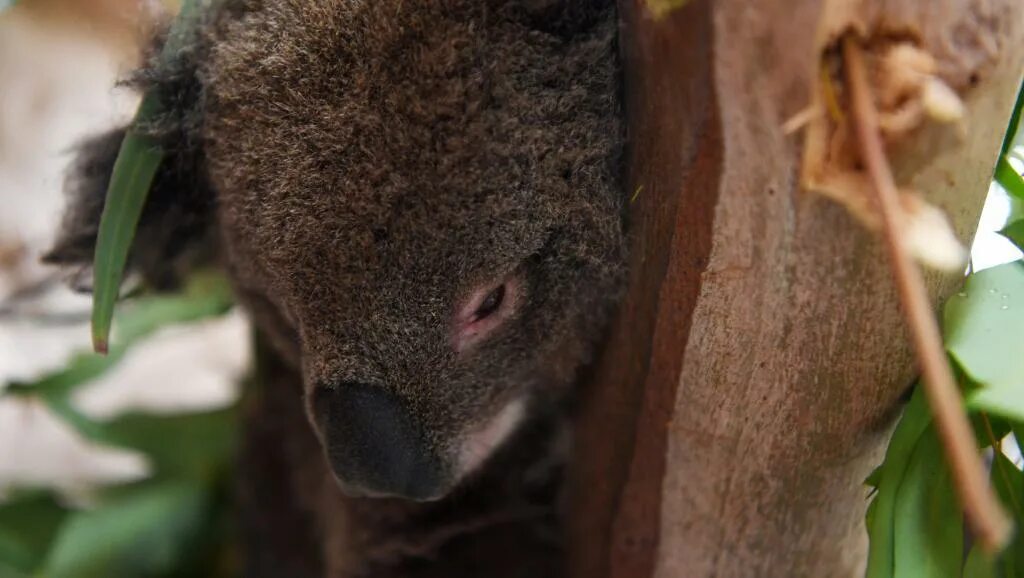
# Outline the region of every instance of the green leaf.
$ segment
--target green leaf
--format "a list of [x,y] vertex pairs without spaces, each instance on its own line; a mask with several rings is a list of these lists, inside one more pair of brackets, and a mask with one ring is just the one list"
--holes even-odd
[[865,516],[865,524],[868,529],[874,527],[874,521],[876,517],[878,503],[877,499],[871,499],[868,505]]
[[[1010,422],[999,416],[976,412],[968,415],[973,430],[975,439],[979,442],[979,449],[983,449],[991,446],[993,437],[996,442],[1000,440],[1010,433],[1011,429]],[[987,418],[988,425],[984,424]],[[991,427],[991,434],[989,430]]]
[[0,506],[0,577],[4,576],[4,567],[10,575],[16,572],[28,575],[37,569],[45,557],[51,543],[67,513],[66,509],[59,505],[49,493],[35,491],[13,496],[8,502]]
[[1009,213],[1006,222],[1010,224],[1019,220],[1024,220],[1024,199],[1020,199],[1008,196],[1007,198],[1009,205]]
[[947,302],[944,313],[944,330],[947,349],[970,379],[985,388],[1018,386],[1024,374],[1024,339],[1019,339],[1024,325],[1024,265],[1019,261],[980,271],[968,277],[962,291]]
[[1000,151],[1000,157],[1005,156],[1013,145],[1019,129],[1019,124],[1021,116],[1024,111],[1024,82],[1020,85],[1016,101],[1008,123],[1008,127],[1003,140]]
[[139,413],[126,415],[108,422],[93,421],[73,408],[65,397],[48,400],[49,407],[86,438],[100,444],[144,453],[153,468],[153,476],[206,482],[217,478],[228,466],[236,448],[238,425],[236,408],[180,415],[160,416]]
[[1011,165],[1006,155],[1002,155],[999,159],[997,163],[994,179],[1009,194],[1019,199],[1024,199],[1024,179]]
[[41,574],[47,578],[100,578],[168,575],[188,557],[202,531],[209,498],[201,486],[176,483],[167,483],[143,488],[128,492],[92,511],[78,512],[70,516],[57,538]]
[[880,465],[871,472],[865,480],[864,484],[872,488],[877,488],[881,482],[881,478],[883,470],[882,465]]
[[922,387],[918,386],[906,407],[889,444],[878,480],[878,490],[868,510],[871,514],[868,527],[870,543],[866,578],[893,578],[895,569],[896,524],[895,517],[897,496],[918,442],[930,423],[931,419]]
[[1008,239],[1017,246],[1018,249],[1024,251],[1024,219],[1018,219],[1005,226],[999,233]]
[[971,550],[966,561],[963,572],[963,578],[996,578],[994,563],[992,557],[985,552],[980,546],[974,546]]
[[[114,309],[134,235],[151,186],[164,154],[157,140],[134,129],[127,132],[116,160],[108,189],[99,227],[94,258],[94,282],[92,328],[93,347],[98,353],[106,353]],[[136,115],[135,126],[155,116],[161,110],[158,98],[152,94],[145,97]]]
[[210,480],[223,473],[234,454],[237,428],[237,410],[231,409],[176,416],[156,416],[140,414],[132,414],[101,425],[100,441],[119,447],[143,452],[151,461],[157,476],[174,475],[177,479]]
[[963,290],[946,303],[944,325],[947,349],[967,377],[980,386],[968,395],[968,407],[973,410],[981,410],[1013,420],[1024,420],[1024,339],[1020,338],[1024,324],[1024,263],[1018,261],[978,272],[966,278]]
[[1022,381],[1012,386],[997,386],[982,388],[968,398],[969,409],[985,411],[1002,416],[1015,421],[1024,421],[1024,378]]
[[38,396],[51,401],[66,395],[79,386],[97,378],[116,364],[135,343],[165,326],[198,320],[221,314],[229,310],[233,301],[229,284],[221,274],[201,273],[192,276],[182,293],[141,297],[134,300],[117,314],[114,345],[106,357],[90,353],[76,355],[64,369],[34,382],[25,384],[13,384],[5,393]]
[[944,459],[943,449],[933,428],[929,427],[918,440],[897,493],[894,510],[895,522],[894,575],[898,577],[933,578],[946,578],[962,563],[963,535],[963,521],[952,480]]
[[996,561],[996,567],[1000,575],[1006,578],[1024,576],[1024,536],[1021,532],[1020,524],[1024,521],[1024,475],[1003,453],[999,453],[994,456],[991,474],[992,483],[1003,503],[1012,514],[1017,524],[1016,534],[1011,542],[998,557]]
[[[106,354],[114,310],[136,229],[157,171],[165,155],[159,141],[141,129],[162,113],[163,107],[160,94],[152,90],[144,96],[132,124],[123,141],[114,165],[99,225],[94,261],[94,283],[92,325],[92,338],[95,351]],[[174,58],[184,47],[198,11],[197,0],[185,0],[161,52],[161,59],[166,61]]]

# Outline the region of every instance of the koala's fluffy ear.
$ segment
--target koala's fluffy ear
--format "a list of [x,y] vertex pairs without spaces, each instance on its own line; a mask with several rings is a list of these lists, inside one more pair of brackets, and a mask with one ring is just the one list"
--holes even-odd
[[519,4],[529,17],[533,25],[540,30],[564,36],[569,36],[589,29],[599,18],[603,14],[615,5],[615,0],[519,0]]
[[[197,71],[198,49],[191,46],[171,62],[163,62],[139,72],[133,83],[143,90],[156,88],[163,97],[166,111],[149,126],[141,127],[160,141],[166,152],[147,199],[129,257],[128,270],[140,274],[147,285],[157,288],[169,288],[177,285],[187,270],[212,257],[214,250],[212,246],[213,196],[206,178],[199,135],[201,123],[200,101],[201,89]],[[99,224],[113,167],[125,132],[123,128],[84,142],[79,146],[67,176],[65,187],[68,198],[62,224],[53,247],[44,258],[45,262],[76,270],[91,269]]]

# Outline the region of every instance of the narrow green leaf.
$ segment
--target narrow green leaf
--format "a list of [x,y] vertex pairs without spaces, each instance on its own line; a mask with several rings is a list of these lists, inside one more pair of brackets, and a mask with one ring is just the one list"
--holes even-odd
[[[148,193],[163,157],[163,152],[157,140],[131,129],[127,134],[122,144],[114,167],[99,226],[94,261],[94,284],[92,326],[92,335],[94,350],[100,353],[107,353],[111,323],[127,260],[138,223],[142,213]],[[160,109],[156,95],[147,95],[137,113],[135,123],[140,123],[151,117]]]
[[872,488],[876,488],[880,485],[883,469],[884,466],[880,465],[871,472],[865,480],[864,484]]
[[894,573],[895,577],[944,578],[953,575],[952,569],[959,568],[963,559],[963,519],[953,485],[952,478],[946,466],[942,447],[933,427],[929,427],[918,440],[897,493],[894,512],[895,522]]
[[100,578],[140,576],[164,576],[170,574],[188,554],[196,539],[202,532],[204,513],[208,506],[208,497],[200,485],[166,483],[130,491],[92,511],[77,512],[71,515],[61,530],[41,574],[47,578]]
[[868,529],[873,528],[875,522],[877,511],[878,503],[878,499],[871,499],[866,510],[865,519],[865,524]]
[[967,558],[963,573],[963,578],[1020,578],[1024,569],[1024,538],[1020,530],[1020,525],[1024,519],[1020,501],[1024,496],[1024,475],[1002,453],[995,456],[990,475],[993,485],[1002,502],[1012,514],[1018,526],[1013,540],[1008,547],[994,558],[977,546],[973,547]]
[[1024,179],[1012,166],[1009,161],[1007,156],[1003,155],[999,159],[997,163],[994,179],[1009,194],[1019,199],[1024,199]]
[[1008,239],[1017,246],[1018,249],[1024,251],[1024,219],[1018,219],[1005,226],[999,233]]
[[1004,157],[1013,145],[1017,135],[1021,116],[1024,111],[1024,81],[1019,88],[1017,97],[1000,150],[1000,157]]
[[996,578],[994,563],[992,557],[988,554],[980,546],[974,546],[971,550],[966,561],[963,572],[963,578]]
[[869,507],[871,514],[868,530],[869,534],[869,554],[866,578],[893,578],[895,569],[895,516],[897,495],[918,441],[931,422],[931,418],[924,395],[922,387],[918,386],[906,407],[889,444],[878,481],[878,489],[873,502]]
[[[94,261],[94,285],[92,323],[92,336],[94,351],[107,354],[114,308],[118,297],[132,242],[152,184],[164,156],[164,152],[158,140],[139,130],[163,111],[160,94],[150,91],[144,96],[131,127],[123,140],[113,169],[99,226]],[[198,1],[185,0],[161,52],[161,60],[170,60],[183,49],[198,13]]]
[[1016,532],[1012,541],[997,558],[996,562],[997,574],[1005,578],[1019,578],[1024,577],[1024,536],[1021,532],[1020,524],[1024,521],[1024,474],[1004,455],[1000,453],[994,456],[991,474],[992,483],[996,490],[1002,502],[1012,514],[1017,524]]
[[[1010,422],[999,416],[986,413],[975,412],[968,415],[976,439],[980,450],[990,447],[993,439],[998,441],[1010,433],[1011,429]],[[972,392],[978,388],[975,387]]]
[[64,369],[30,384],[15,384],[8,388],[4,393],[38,396],[49,399],[55,399],[68,394],[75,388],[98,377],[115,365],[136,342],[165,326],[189,322],[222,314],[230,308],[233,300],[230,287],[224,276],[209,271],[192,275],[182,293],[168,294],[156,294],[138,298],[118,313],[114,343],[106,357],[90,353],[76,355]]

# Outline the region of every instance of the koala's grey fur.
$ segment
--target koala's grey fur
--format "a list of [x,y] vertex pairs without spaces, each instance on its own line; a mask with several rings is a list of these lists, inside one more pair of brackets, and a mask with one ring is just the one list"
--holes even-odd
[[[141,72],[139,83],[164,93],[169,112],[150,128],[171,148],[144,214],[131,264],[154,284],[166,286],[198,260],[213,257],[227,269],[259,329],[265,386],[248,410],[242,496],[250,576],[423,576],[554,576],[558,575],[557,466],[545,467],[553,441],[565,429],[564,402],[577,369],[585,362],[621,291],[625,259],[620,163],[622,139],[614,2],[598,0],[228,0],[207,12],[192,44],[180,56]],[[531,417],[512,439],[446,499],[432,503],[344,497],[331,476],[302,399],[319,386],[349,380],[370,381],[407,401],[439,451],[463,430],[491,417],[502,402],[527,395]],[[71,182],[74,198],[50,261],[65,265],[89,263],[106,185],[121,131],[87,145]],[[466,356],[453,352],[448,333],[454,307],[470,288],[511,273],[525,280],[525,300],[505,327]]]

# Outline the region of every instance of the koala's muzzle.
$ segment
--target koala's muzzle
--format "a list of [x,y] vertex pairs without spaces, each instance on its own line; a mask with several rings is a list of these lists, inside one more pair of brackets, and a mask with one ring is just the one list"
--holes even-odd
[[321,435],[328,461],[343,490],[354,496],[379,497],[402,497],[415,500],[428,500],[440,498],[447,489],[444,463],[433,452],[422,429],[400,399],[382,388],[360,383],[344,383],[331,387],[318,387],[313,395],[312,411]]

